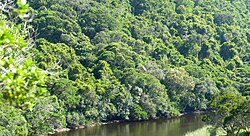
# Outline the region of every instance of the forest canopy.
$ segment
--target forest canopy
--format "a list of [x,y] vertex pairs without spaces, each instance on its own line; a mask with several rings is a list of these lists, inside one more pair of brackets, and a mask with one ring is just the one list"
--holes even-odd
[[[153,118],[178,116],[180,113],[213,109],[224,103],[220,99],[234,100],[236,107],[231,107],[230,118],[238,109],[239,116],[243,118],[249,113],[238,106],[244,102],[244,106],[249,108],[250,81],[250,0],[127,0],[19,0],[12,2],[8,0],[0,0],[0,15],[0,121],[0,135],[37,135],[46,134],[60,128],[74,128],[94,122],[118,120],[128,120],[135,121]],[[236,98],[242,99],[236,102]]]

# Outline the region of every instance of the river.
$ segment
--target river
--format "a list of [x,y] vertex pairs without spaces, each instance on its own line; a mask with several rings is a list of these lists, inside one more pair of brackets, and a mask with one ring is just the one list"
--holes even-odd
[[188,114],[177,118],[167,119],[161,119],[145,121],[137,122],[129,122],[115,123],[106,125],[91,127],[86,127],[88,128],[74,130],[67,132],[59,133],[52,136],[182,136],[186,133],[190,131],[193,131],[204,126],[204,122],[201,121],[202,115],[200,114]]

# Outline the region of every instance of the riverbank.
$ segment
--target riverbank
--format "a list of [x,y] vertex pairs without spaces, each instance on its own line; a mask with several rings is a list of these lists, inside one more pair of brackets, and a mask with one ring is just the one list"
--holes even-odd
[[124,136],[183,136],[188,132],[192,132],[205,126],[205,123],[201,121],[202,117],[202,114],[188,114],[182,116],[168,119],[168,118],[153,119],[142,121],[129,121],[115,122],[108,125],[104,125],[106,124],[105,122],[102,126],[100,123],[93,125],[87,126],[83,129],[80,129],[72,130],[68,132],[57,133],[52,136],[108,136],[117,136],[122,134]]
[[187,112],[181,113],[178,117],[189,114],[204,114],[210,112],[208,111],[202,111],[198,110],[200,111]]
[[[52,136],[57,134],[66,132],[75,130],[87,128],[92,127],[106,125],[117,123],[130,122],[141,122],[143,121],[139,121],[125,120],[113,120],[115,121],[103,122],[95,122],[89,123],[83,126],[81,126],[74,128],[71,129],[69,128],[55,129],[52,133],[51,131],[48,135]],[[182,113],[178,116],[166,118],[159,118],[146,120],[142,120],[145,121],[155,120],[164,119],[172,119],[179,118],[186,115],[191,114],[204,114],[208,112],[205,111],[196,111],[192,112],[188,112]]]
[[49,132],[48,135],[50,136],[54,135],[58,133],[61,133],[70,131],[79,129],[83,129],[85,128],[98,126],[111,124],[125,122],[125,120],[113,120],[115,121],[103,122],[94,122],[81,126],[74,128],[63,128],[55,129],[53,132]]

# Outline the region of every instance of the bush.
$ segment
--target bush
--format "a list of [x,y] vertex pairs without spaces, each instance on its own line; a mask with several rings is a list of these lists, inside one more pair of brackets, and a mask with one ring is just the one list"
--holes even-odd
[[67,116],[67,127],[70,128],[75,128],[85,124],[85,118],[83,114],[80,114],[76,112],[70,112],[72,113],[68,113]]
[[143,120],[148,119],[148,117],[147,112],[143,111],[141,107],[137,104],[134,104],[132,108],[131,109],[131,114],[129,116],[130,119],[133,120]]
[[0,103],[0,135],[3,136],[27,136],[28,134],[27,122],[19,110],[11,106],[5,105],[7,104]]
[[0,136],[11,136],[11,132],[4,127],[0,126]]
[[54,129],[66,127],[66,120],[64,114],[64,113],[57,100],[57,98],[52,96],[53,97],[41,98],[37,99],[37,102],[33,108],[33,110],[31,111],[26,112],[26,118],[29,124],[29,135],[39,135],[46,134],[49,132],[54,131]]

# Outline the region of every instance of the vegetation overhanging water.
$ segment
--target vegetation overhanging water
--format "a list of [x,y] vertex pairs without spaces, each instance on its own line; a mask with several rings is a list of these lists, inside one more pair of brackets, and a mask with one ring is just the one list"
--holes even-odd
[[51,136],[183,136],[188,132],[190,132],[200,128],[204,126],[206,124],[205,123],[201,121],[202,115],[204,114],[193,113],[191,114],[187,114],[180,117],[173,118],[169,119],[158,119],[145,121],[133,122],[126,122],[114,123],[106,125],[83,128],[83,129],[72,130],[68,132],[57,133]]

